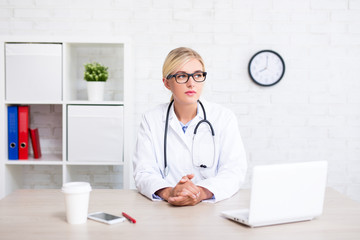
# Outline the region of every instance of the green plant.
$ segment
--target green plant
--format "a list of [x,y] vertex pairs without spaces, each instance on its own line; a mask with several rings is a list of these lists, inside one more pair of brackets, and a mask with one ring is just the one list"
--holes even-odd
[[84,65],[85,69],[84,78],[86,81],[100,81],[105,82],[108,78],[108,67],[106,67],[96,62],[92,62],[94,63],[88,63]]

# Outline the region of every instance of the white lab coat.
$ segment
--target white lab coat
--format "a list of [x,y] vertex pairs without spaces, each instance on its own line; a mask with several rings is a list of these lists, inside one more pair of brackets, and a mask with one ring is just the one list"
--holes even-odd
[[[204,106],[207,118],[212,125],[215,132],[215,164],[212,157],[206,164],[213,167],[204,169],[199,167],[194,164],[192,152],[193,133],[196,125],[199,121],[203,119],[203,111],[198,103],[198,112],[196,116],[190,123],[185,133],[182,130],[180,123],[175,114],[173,104],[170,111],[167,138],[167,162],[169,168],[169,172],[167,176],[164,175],[164,133],[167,109],[169,103],[163,104],[144,114],[141,123],[137,141],[133,163],[135,184],[140,193],[153,200],[157,199],[152,195],[158,190],[167,187],[174,187],[182,177],[188,174],[194,173],[195,177],[192,181],[197,185],[206,188],[214,194],[214,198],[212,201],[216,202],[230,197],[238,191],[240,187],[244,182],[247,168],[246,156],[241,138],[239,132],[236,116],[229,110],[216,104],[201,100]],[[203,130],[209,130],[205,127],[202,127]],[[206,148],[201,151],[207,151]]]

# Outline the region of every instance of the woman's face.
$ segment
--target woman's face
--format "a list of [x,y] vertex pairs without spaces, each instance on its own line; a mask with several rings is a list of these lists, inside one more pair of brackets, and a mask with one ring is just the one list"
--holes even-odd
[[[182,84],[177,83],[174,76],[170,79],[163,79],[165,87],[171,90],[175,102],[179,104],[192,104],[197,103],[197,101],[200,97],[203,88],[204,82],[195,82],[191,76],[186,83]],[[171,75],[182,73],[192,74],[196,72],[202,72],[203,70],[202,64],[197,59],[193,59],[184,65],[179,69]]]

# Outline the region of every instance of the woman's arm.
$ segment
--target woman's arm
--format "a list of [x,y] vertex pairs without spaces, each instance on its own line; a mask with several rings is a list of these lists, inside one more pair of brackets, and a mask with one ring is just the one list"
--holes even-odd
[[237,192],[242,184],[244,183],[246,174],[247,166],[246,155],[240,135],[236,117],[231,111],[226,115],[228,119],[226,122],[222,120],[222,128],[217,132],[220,134],[219,145],[220,154],[219,157],[218,172],[216,176],[201,180],[202,181],[197,182],[197,185],[205,188],[212,192],[215,198],[215,202],[223,200],[230,197]]
[[157,190],[169,187],[171,187],[171,185],[163,179],[159,168],[157,164],[154,145],[149,125],[145,116],[144,116],[140,125],[135,152],[133,160],[134,174],[135,183],[137,188],[140,193],[153,200],[157,199],[153,195]]

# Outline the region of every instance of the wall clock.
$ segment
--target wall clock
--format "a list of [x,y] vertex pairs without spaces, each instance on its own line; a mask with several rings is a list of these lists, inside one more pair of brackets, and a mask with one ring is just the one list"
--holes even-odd
[[280,55],[276,52],[271,50],[263,50],[254,54],[250,60],[248,66],[248,71],[251,78],[256,84],[263,86],[271,86],[277,84],[281,80],[284,75],[285,71],[285,65],[284,61]]

